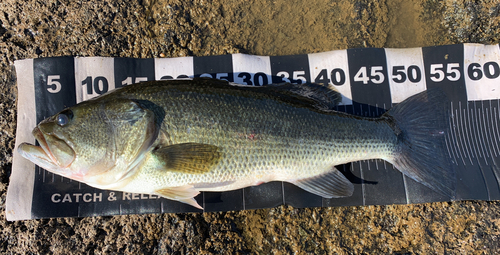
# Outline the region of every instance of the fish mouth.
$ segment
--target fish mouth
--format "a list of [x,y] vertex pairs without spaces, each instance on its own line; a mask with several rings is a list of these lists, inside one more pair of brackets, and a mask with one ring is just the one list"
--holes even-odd
[[53,135],[47,135],[42,132],[39,127],[35,127],[31,133],[41,146],[37,146],[27,143],[23,143],[18,146],[18,152],[24,157],[45,169],[56,172],[61,172],[61,169],[69,167],[75,158],[74,150],[65,142],[61,139]]

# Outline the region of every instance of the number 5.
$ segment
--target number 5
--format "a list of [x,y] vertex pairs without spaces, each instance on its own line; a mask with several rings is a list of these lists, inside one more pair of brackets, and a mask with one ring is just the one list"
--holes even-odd
[[370,70],[371,77],[379,77],[377,79],[373,78],[370,80],[374,83],[377,84],[381,84],[384,80],[383,67],[381,66],[375,66],[371,67],[371,72]]
[[457,81],[459,80],[461,75],[460,74],[460,69],[459,71],[460,66],[459,63],[449,63],[447,66],[447,78],[451,81]]
[[443,69],[443,64],[431,64],[430,67],[430,79],[435,82],[440,82],[444,80],[445,76],[445,75],[442,69]]
[[[61,89],[62,88],[61,84],[58,80],[60,79],[60,75],[48,75],[47,78],[47,83],[48,89],[47,87],[48,92],[53,93],[58,93]],[[53,85],[55,86],[52,86]]]
[[300,84],[303,84],[307,82],[307,79],[305,77],[305,71],[293,71],[293,80],[295,81],[299,81],[299,80],[301,81]]

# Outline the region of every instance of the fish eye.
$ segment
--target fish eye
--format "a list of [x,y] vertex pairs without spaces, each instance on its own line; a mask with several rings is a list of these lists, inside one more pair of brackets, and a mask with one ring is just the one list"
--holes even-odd
[[73,115],[72,111],[68,109],[69,110],[65,110],[58,114],[56,121],[56,123],[60,126],[66,126],[73,117]]

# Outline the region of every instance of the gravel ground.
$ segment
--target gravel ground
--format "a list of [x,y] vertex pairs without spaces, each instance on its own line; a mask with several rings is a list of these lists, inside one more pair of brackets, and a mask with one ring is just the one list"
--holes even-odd
[[120,1],[44,0],[3,0],[0,4],[0,160],[0,254],[194,254],[226,253],[299,254],[364,254],[381,253],[410,254],[500,254],[500,203],[474,201],[409,205],[300,209],[283,206],[271,209],[234,212],[195,214],[164,214],[82,218],[64,218],[9,222],[5,221],[5,199],[12,162],[16,123],[16,89],[11,66],[16,59],[60,56],[167,57],[219,55],[239,52],[262,55],[281,55],[310,53],[340,49],[363,47],[417,47],[469,42],[496,44],[500,42],[500,5],[498,1],[482,0],[471,1],[397,0],[373,1],[365,0],[315,0],[305,1],[293,0],[255,1],[233,0],[199,0],[191,1],[169,0]]

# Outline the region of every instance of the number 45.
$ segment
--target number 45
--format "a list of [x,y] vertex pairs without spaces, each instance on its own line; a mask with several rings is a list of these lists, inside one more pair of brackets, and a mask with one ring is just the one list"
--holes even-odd
[[368,84],[369,80],[370,81],[375,84],[380,84],[384,82],[385,77],[383,73],[383,67],[381,66],[372,66],[370,69],[370,76],[367,75],[367,67],[363,66],[359,70],[355,75],[354,77],[354,81],[359,82],[363,82],[363,84]]

